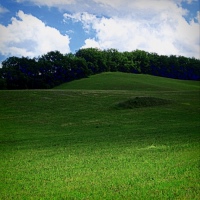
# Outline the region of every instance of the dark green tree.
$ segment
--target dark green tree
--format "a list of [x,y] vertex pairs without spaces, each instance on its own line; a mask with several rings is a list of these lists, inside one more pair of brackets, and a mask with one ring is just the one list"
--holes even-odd
[[85,49],[81,49],[76,52],[76,57],[82,58],[86,61],[88,65],[88,69],[90,70],[92,74],[95,74],[103,72],[108,71],[108,69],[106,65],[106,61],[104,52],[96,48],[89,48]]
[[150,64],[149,57],[149,53],[142,50],[135,50],[133,53],[133,58],[138,68],[139,67],[140,67],[141,73],[147,74],[150,73]]

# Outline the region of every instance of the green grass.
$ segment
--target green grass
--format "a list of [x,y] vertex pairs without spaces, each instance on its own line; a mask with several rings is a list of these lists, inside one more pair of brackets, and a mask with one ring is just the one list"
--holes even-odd
[[125,101],[120,102],[116,104],[116,108],[129,109],[138,108],[149,107],[165,105],[172,103],[170,100],[163,99],[159,98],[151,97],[134,97],[136,98],[131,98]]
[[56,89],[75,89],[98,90],[123,90],[146,91],[161,91],[190,90],[188,91],[195,90],[199,90],[200,85],[199,82],[195,81],[188,81],[172,79],[153,76],[150,75],[138,74],[122,73],[118,72],[112,73],[114,72],[108,72],[106,73],[94,75],[87,79],[82,79],[67,83],[61,85],[55,88]]
[[[200,179],[199,166],[200,138],[199,134],[200,126],[200,87],[199,82],[168,79],[146,75],[138,75],[118,73],[105,73],[61,85],[55,89],[47,90],[0,91],[0,199],[114,199],[200,199]],[[126,102],[131,99],[142,100],[142,104],[148,105],[150,100],[150,106],[140,106],[136,108],[128,109],[124,108],[116,109],[116,105],[122,102]],[[171,103],[155,105],[158,99]]]

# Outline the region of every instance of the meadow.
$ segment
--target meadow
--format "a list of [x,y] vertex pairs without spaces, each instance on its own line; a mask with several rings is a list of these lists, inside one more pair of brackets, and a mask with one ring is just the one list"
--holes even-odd
[[[87,78],[69,82],[49,90],[10,90],[0,91],[0,199],[4,200],[11,199],[72,199],[108,200],[127,199],[179,199],[196,200],[200,198],[200,133],[200,82],[178,80],[158,77],[147,75],[129,74],[117,72],[110,72],[91,76]],[[135,106],[135,99],[142,100]],[[126,106],[127,102],[131,103],[132,107]]]

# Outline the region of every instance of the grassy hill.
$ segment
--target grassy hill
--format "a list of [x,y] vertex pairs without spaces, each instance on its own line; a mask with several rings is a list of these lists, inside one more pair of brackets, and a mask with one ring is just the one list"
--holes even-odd
[[145,75],[126,74],[118,73],[105,73],[92,76],[88,78],[67,83],[51,90],[0,91],[0,199],[128,199],[199,199],[200,184],[199,165],[200,138],[199,134],[200,124],[200,87],[199,82],[191,81],[183,81]]
[[135,74],[116,72],[106,72],[108,73],[104,73],[91,76],[88,78],[77,80],[67,83],[61,85],[55,88],[56,89],[74,89],[97,90],[125,90],[144,91],[142,90],[149,91],[159,91],[163,90],[167,91],[178,90],[198,90],[200,87],[200,83],[197,81],[188,81],[158,77],[150,75],[139,74]]

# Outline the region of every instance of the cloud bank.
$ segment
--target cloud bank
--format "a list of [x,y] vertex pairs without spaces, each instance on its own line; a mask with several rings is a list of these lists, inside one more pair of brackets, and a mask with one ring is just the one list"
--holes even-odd
[[[64,22],[68,23],[69,21],[74,23],[81,22],[83,28],[88,36],[81,48],[93,47],[97,47],[102,49],[115,48],[121,51],[131,51],[139,49],[160,54],[170,55],[172,54],[200,58],[200,46],[199,29],[200,27],[199,12],[197,13],[195,18],[189,20],[185,18],[189,15],[189,10],[183,9],[182,2],[192,4],[198,0],[153,0],[149,1],[145,0],[42,0],[15,0],[19,3],[28,2],[38,6],[57,7],[62,14]],[[51,50],[58,50],[62,53],[66,53],[70,51],[69,45],[71,40],[68,35],[63,35],[56,29],[45,25],[42,21],[35,17],[19,11],[16,17],[12,18],[12,22],[7,27],[0,25],[0,32],[4,34],[0,36],[0,52],[4,55],[34,56],[43,54]]]
[[[21,3],[28,2],[38,6],[56,7],[57,8],[61,10],[63,10],[71,12],[89,12],[92,14],[97,14],[109,16],[117,15],[132,14],[140,14],[145,15],[143,14],[151,13],[157,11],[167,10],[172,9],[172,13],[173,12],[175,8],[177,12],[177,6],[181,7],[181,3],[186,2],[189,4],[193,3],[191,2],[196,2],[199,0],[148,0],[150,1],[144,0],[41,0],[16,0],[16,2]],[[145,10],[149,12],[143,13],[140,12]]]
[[23,11],[19,11],[16,17],[11,18],[11,23],[7,26],[0,25],[0,33],[1,31],[0,40],[0,53],[5,56],[24,56],[33,57],[44,54],[50,51],[58,50],[62,53],[66,53],[70,52],[69,44],[70,40],[67,35],[63,35],[56,29],[45,25],[42,21],[35,17],[29,14],[25,14]]
[[[173,54],[199,58],[199,48],[200,44],[199,39],[199,30],[200,22],[198,13],[196,18],[192,19],[188,22],[186,18],[189,12],[188,10],[182,8],[181,5],[184,2],[190,4],[198,0],[153,0],[149,1],[145,0],[95,0],[46,0],[42,1],[36,0],[29,0],[36,5],[43,6],[56,7],[63,11],[69,11],[64,14],[64,21],[71,20],[75,22],[81,22],[86,33],[96,32],[96,34],[92,39],[90,35],[85,41],[85,43],[81,48],[96,47],[104,49],[109,48],[115,48],[121,51],[131,51],[136,49],[140,49],[161,54],[166,54],[168,55]],[[28,0],[17,0],[23,2]]]
[[[96,47],[104,49],[111,48],[115,48],[121,51],[131,51],[135,49],[140,49],[151,52],[156,52],[160,54],[175,55],[182,55],[190,57],[199,57],[199,20],[196,24],[193,19],[189,24],[181,14],[182,13],[186,13],[182,10],[177,10],[180,12],[172,12],[172,10],[164,10],[160,13],[156,12],[154,16],[152,12],[151,17],[146,18],[146,16],[138,18],[133,16],[118,17],[98,17],[92,14],[86,12],[82,13],[70,14],[64,14],[65,21],[73,19],[74,23],[81,22],[86,32],[95,31],[96,34],[94,38],[86,39],[85,44],[82,48],[92,47]],[[165,9],[164,5],[162,9]]]

